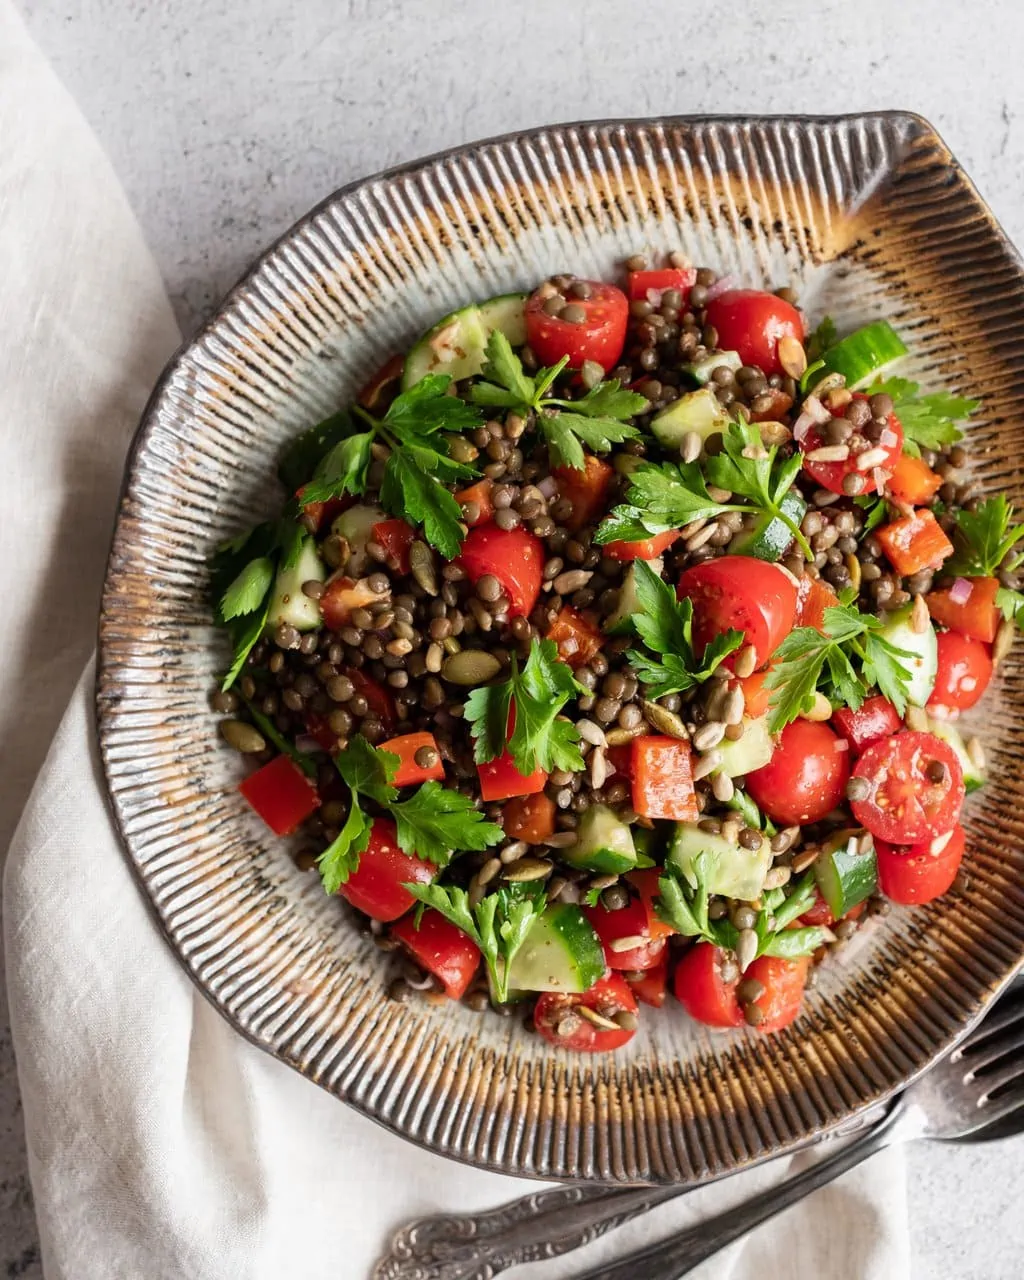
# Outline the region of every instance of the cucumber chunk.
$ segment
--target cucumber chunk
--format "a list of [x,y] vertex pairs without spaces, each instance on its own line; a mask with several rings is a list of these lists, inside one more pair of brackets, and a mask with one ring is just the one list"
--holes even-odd
[[774,745],[768,729],[768,716],[763,716],[753,719],[743,717],[744,734],[735,741],[726,739],[718,746],[722,756],[721,770],[731,777],[738,777],[754,771],[768,764],[774,751]]
[[908,605],[889,614],[880,634],[891,644],[912,654],[912,658],[899,659],[909,669],[912,675],[907,690],[908,701],[915,706],[924,707],[933,690],[937,673],[938,652],[936,634],[930,622],[922,633],[915,632],[910,623],[912,606]]
[[509,971],[509,991],[558,991],[581,993],[589,989],[603,975],[606,965],[602,946],[593,928],[578,906],[567,904],[548,905],[531,927],[523,945],[513,959]]
[[741,368],[743,363],[737,351],[718,351],[710,354],[700,361],[691,364],[684,367],[684,371],[702,386],[709,382],[715,370],[721,367],[727,368],[735,372]]
[[563,858],[573,866],[605,873],[621,873],[635,868],[637,856],[631,830],[609,806],[599,804],[591,806],[581,816],[577,830],[577,843],[562,851]]
[[961,765],[966,792],[970,793],[977,790],[984,785],[987,780],[986,771],[975,764],[968,753],[962,735],[952,722],[935,717],[928,716],[928,731],[950,746]]
[[467,306],[442,318],[417,341],[407,356],[403,371],[402,386],[405,391],[429,374],[447,374],[457,381],[479,374],[486,359],[485,350],[491,331],[502,331],[514,347],[525,343],[524,294],[506,294],[480,304]]
[[497,296],[481,304],[479,309],[482,321],[488,334],[496,330],[502,332],[514,348],[526,345],[525,304],[527,295],[523,293],[511,293]]
[[677,824],[670,839],[666,861],[674,865],[692,884],[697,885],[692,864],[699,853],[704,852],[710,855],[708,862],[709,870],[707,886],[709,892],[751,902],[759,897],[763,889],[764,880],[773,858],[769,841],[765,838],[759,850],[749,851],[720,836],[704,832],[694,824]]
[[684,394],[660,412],[651,420],[650,429],[661,444],[672,450],[678,449],[685,435],[695,431],[704,441],[713,435],[723,433],[729,424],[729,417],[711,387],[703,388]]
[[844,830],[831,837],[814,863],[814,874],[819,889],[832,914],[837,921],[876,891],[878,884],[876,853],[873,846],[863,853],[858,852],[857,843],[860,832]]
[[[619,600],[615,610],[604,622],[603,628],[606,633],[614,635],[627,634],[631,631],[631,618],[637,613],[639,606],[636,588],[636,576],[635,563],[631,563],[627,570],[619,594]],[[657,557],[646,562],[652,571],[660,577],[663,571],[664,564],[663,557]]]
[[[781,559],[793,540],[793,532],[785,521],[767,512],[760,516],[752,529],[733,540],[729,548],[730,554],[740,554],[775,563]],[[790,489],[782,499],[780,509],[795,525],[799,526],[806,511],[806,503],[798,493]]]
[[288,624],[300,631],[308,631],[319,627],[322,621],[319,603],[304,594],[301,588],[303,583],[313,580],[323,582],[326,577],[326,568],[317,551],[316,545],[312,537],[306,536],[303,541],[297,562],[292,568],[279,570],[274,583],[272,596],[267,618],[267,629],[272,630],[280,624]]
[[901,338],[886,321],[882,320],[867,325],[844,338],[824,353],[824,368],[815,376],[823,377],[832,372],[842,374],[849,388],[857,389],[886,367],[906,354],[907,350]]
[[371,536],[373,526],[390,518],[380,506],[359,503],[349,508],[332,521],[331,532],[345,538],[350,550],[350,556],[344,567],[345,576],[359,578],[366,572],[371,563],[366,548]]

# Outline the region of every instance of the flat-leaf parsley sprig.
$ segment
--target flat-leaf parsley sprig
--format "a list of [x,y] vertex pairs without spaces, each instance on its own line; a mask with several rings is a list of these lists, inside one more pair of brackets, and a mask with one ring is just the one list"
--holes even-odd
[[[955,554],[944,566],[944,572],[966,577],[995,577],[1015,573],[1024,563],[1024,550],[1016,550],[1024,537],[1024,525],[1013,525],[1014,508],[1002,493],[980,503],[975,511],[961,510],[956,513],[957,526],[954,535]],[[1006,620],[1015,620],[1019,628],[1024,629],[1024,593],[1015,588],[1000,585],[994,601]]]

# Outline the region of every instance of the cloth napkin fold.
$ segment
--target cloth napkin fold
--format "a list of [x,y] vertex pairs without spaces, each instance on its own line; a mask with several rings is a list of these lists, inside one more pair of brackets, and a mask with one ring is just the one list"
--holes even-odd
[[[49,1280],[270,1280],[294,1273],[308,1280],[364,1280],[394,1229],[415,1214],[493,1206],[539,1185],[477,1171],[419,1150],[373,1125],[239,1037],[192,986],[154,926],[124,860],[106,807],[93,723],[91,650],[99,588],[125,448],[152,384],[178,339],[155,265],[99,146],[25,33],[7,0],[0,0],[0,320],[0,398],[5,446],[0,474],[0,553],[6,588],[0,635],[8,670],[0,688],[0,849],[6,841],[31,779],[53,739],[9,853],[4,882],[4,922],[9,999],[45,1272]],[[889,1280],[909,1274],[902,1158],[887,1152],[693,1273],[708,1280]],[[791,1164],[785,1161],[695,1193],[566,1258],[521,1269],[523,1280],[557,1280],[691,1222],[770,1184]]]

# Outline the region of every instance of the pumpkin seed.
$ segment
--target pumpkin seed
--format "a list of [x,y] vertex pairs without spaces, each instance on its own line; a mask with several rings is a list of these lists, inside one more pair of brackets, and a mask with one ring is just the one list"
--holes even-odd
[[220,722],[218,727],[222,737],[230,746],[241,753],[252,754],[258,753],[264,750],[267,742],[255,727],[243,721],[231,719],[227,719]]
[[438,595],[439,587],[433,554],[428,546],[424,542],[417,540],[410,545],[409,552],[410,571],[414,579],[421,588],[431,596]]
[[466,649],[451,655],[444,662],[441,669],[442,678],[451,683],[462,686],[478,686],[493,678],[500,670],[500,662],[494,655],[478,649]]
[[[683,740],[688,740],[689,736],[684,722],[679,716],[656,702],[645,700],[642,705],[645,718],[654,728],[667,735]],[[611,745],[611,734],[608,740]]]

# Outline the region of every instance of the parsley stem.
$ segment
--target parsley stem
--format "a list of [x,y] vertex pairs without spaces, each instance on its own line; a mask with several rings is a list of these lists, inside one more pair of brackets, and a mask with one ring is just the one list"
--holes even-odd
[[814,560],[814,553],[798,524],[779,507],[772,505],[771,509],[778,518],[790,529],[803,552],[806,560],[810,562]]

